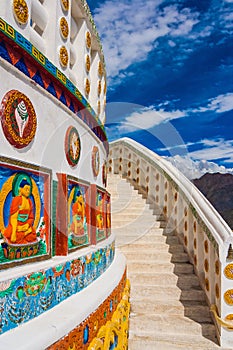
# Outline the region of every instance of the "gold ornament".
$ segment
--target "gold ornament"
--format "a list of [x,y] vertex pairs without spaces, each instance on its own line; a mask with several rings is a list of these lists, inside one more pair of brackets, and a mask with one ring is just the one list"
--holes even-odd
[[60,20],[60,31],[61,35],[64,39],[68,39],[67,38],[69,34],[69,28],[67,20],[66,21],[65,17],[62,17]]
[[89,31],[87,31],[86,34],[86,45],[89,50],[91,47],[91,35]]
[[224,298],[225,302],[229,305],[233,305],[233,289],[231,289],[227,290],[224,294]]
[[65,46],[62,46],[59,51],[59,58],[60,62],[63,67],[67,67],[68,63],[68,52]]
[[98,68],[98,73],[101,78],[103,74],[103,66],[101,61],[99,61]]
[[61,5],[64,11],[68,11],[69,9],[69,0],[61,0]]
[[17,21],[21,24],[26,24],[28,20],[29,14],[28,8],[27,4],[25,0],[14,0],[13,3],[13,9],[14,15]]
[[100,115],[101,109],[101,105],[99,100],[98,102],[98,107],[97,111],[98,115]]
[[107,86],[106,82],[105,80],[104,87],[104,93],[106,96]]
[[102,88],[101,86],[101,82],[99,79],[98,84],[98,96],[100,96]]
[[91,63],[90,60],[90,56],[88,55],[86,55],[86,71],[89,72],[90,70]]
[[229,279],[233,279],[233,264],[231,264],[233,263],[229,264],[225,267],[224,272],[225,276]]
[[90,91],[90,83],[89,79],[86,78],[85,87],[85,92],[87,96],[89,95]]

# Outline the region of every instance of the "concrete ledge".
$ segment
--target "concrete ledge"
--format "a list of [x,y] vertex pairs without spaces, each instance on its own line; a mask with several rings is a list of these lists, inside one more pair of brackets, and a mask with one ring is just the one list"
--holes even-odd
[[7,332],[0,336],[0,349],[3,350],[13,349],[24,350],[40,350],[45,349],[67,334],[90,315],[94,311],[98,308],[101,303],[110,295],[113,290],[119,283],[125,270],[126,262],[124,255],[117,250],[114,260],[107,270],[89,286],[78,293],[65,300],[55,307],[34,319],[14,329]]

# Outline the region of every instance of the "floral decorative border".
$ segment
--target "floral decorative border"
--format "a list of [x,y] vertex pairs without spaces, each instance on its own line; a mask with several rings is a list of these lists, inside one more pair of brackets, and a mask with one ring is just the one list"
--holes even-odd
[[127,303],[127,312],[122,315],[120,311],[120,315],[124,317],[121,320],[121,326],[124,322],[124,327],[122,330],[119,323],[120,332],[122,337],[126,338],[126,344],[127,342],[128,325],[129,307],[129,283],[126,279],[126,271],[125,271],[120,281],[116,287],[104,302],[91,314],[79,325],[70,332],[70,333],[47,348],[46,350],[53,350],[62,349],[66,350],[71,349],[81,349],[85,350],[89,349],[89,346],[92,346],[101,329],[107,325],[109,325],[110,320],[113,321],[117,311],[118,315],[120,310],[125,309]]
[[0,323],[0,334],[16,327],[36,317],[55,306],[67,298],[83,289],[89,285],[103,273],[110,265],[114,259],[115,251],[115,241],[103,247],[87,254],[58,265],[29,274],[21,277],[0,282],[0,308],[1,312]]

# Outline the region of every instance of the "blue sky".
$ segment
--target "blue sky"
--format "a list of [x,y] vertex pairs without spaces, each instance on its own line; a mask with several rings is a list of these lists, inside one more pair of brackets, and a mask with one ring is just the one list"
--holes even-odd
[[110,141],[123,136],[128,136],[150,148],[160,155],[171,156],[188,156],[195,161],[206,160],[233,169],[233,0],[96,0],[89,0],[88,3],[93,15],[103,46],[108,77],[107,106],[107,118],[106,129]]

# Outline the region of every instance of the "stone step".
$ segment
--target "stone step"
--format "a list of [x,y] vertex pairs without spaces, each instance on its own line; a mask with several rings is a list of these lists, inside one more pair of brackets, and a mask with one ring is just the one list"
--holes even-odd
[[[140,261],[149,261],[151,260],[155,262],[172,262],[176,263],[185,262],[189,262],[188,254],[184,253],[175,253],[171,255],[170,253],[162,252],[157,252],[147,253],[146,251],[142,251],[138,252],[133,250],[131,252],[127,252],[126,257],[128,261],[132,259],[134,260],[137,258],[142,260]],[[124,249],[122,249],[122,250],[124,254]]]
[[140,300],[144,298],[150,298],[156,300],[179,300],[183,302],[186,301],[198,301],[205,302],[206,300],[205,295],[202,289],[197,287],[191,290],[182,290],[177,286],[172,287],[169,285],[164,287],[156,285],[142,285],[138,283],[134,283],[133,286],[131,283],[131,296],[134,300]]
[[146,211],[141,211],[143,212],[135,213],[136,212],[130,213],[125,212],[119,213],[118,213],[112,216],[112,224],[115,222],[124,221],[128,221],[130,222],[139,218],[140,217],[142,217],[141,220],[143,219],[145,221],[148,219],[152,219],[155,221],[159,221],[156,216],[152,215],[150,212]]
[[169,300],[157,301],[154,300],[148,303],[148,299],[142,299],[136,302],[132,297],[131,302],[131,312],[134,314],[144,314],[169,316],[176,316],[176,315],[188,317],[189,318],[200,323],[211,323],[212,320],[209,308],[207,305],[202,305],[192,302],[182,304],[180,301]]
[[[166,237],[161,234],[150,233],[150,230],[148,230],[148,232],[140,237],[138,237],[139,236],[132,233],[127,235],[128,239],[129,238],[135,239],[136,236],[137,238],[137,242],[147,243],[151,242],[152,244],[156,244],[156,243],[160,244],[162,243],[166,244]],[[125,232],[122,230],[120,233],[117,228],[118,234],[116,238],[118,239],[120,236],[120,238],[125,237]],[[158,231],[162,233],[162,229],[161,228],[157,228]],[[115,228],[114,231],[115,233]]]
[[204,335],[210,335],[210,329],[213,329],[212,324],[206,323],[201,324],[189,318],[182,315],[177,315],[173,316],[169,315],[162,315],[150,313],[149,318],[147,314],[137,314],[131,313],[130,318],[130,323],[131,327],[130,336],[131,340],[133,335],[142,336],[149,336],[153,337],[155,333],[159,334],[163,334],[165,337],[169,334],[177,335],[181,335],[185,336],[189,332],[189,336],[194,335],[200,335],[200,331]]
[[121,214],[125,215],[129,215],[132,213],[136,215],[144,213],[148,213],[151,214],[150,211],[150,209],[146,207],[136,207],[128,205],[129,206],[118,204],[120,205],[115,205],[111,210],[112,214],[112,218],[116,215],[120,216]]
[[182,274],[178,276],[174,274],[166,273],[152,273],[144,272],[143,274],[130,271],[128,273],[129,279],[130,277],[131,284],[138,283],[149,286],[152,285],[157,285],[164,286],[171,285],[169,286],[175,285],[183,290],[187,290],[192,288],[199,287],[199,281],[196,275],[192,275]]
[[[141,235],[142,233],[147,234],[152,227],[154,228],[155,226],[155,223],[148,222],[147,225],[133,224],[125,224],[124,226],[118,227],[112,227],[112,231],[117,235],[123,235],[127,236],[128,234],[131,235],[132,235],[132,233],[136,235]],[[159,223],[156,223],[157,226],[158,224],[157,228],[161,228],[159,227]]]
[[165,243],[140,243],[140,241],[136,241],[138,242],[134,242],[133,245],[127,246],[124,251],[126,254],[127,249],[129,250],[127,251],[138,250],[138,251],[145,250],[150,253],[152,253],[155,251],[166,251],[172,253],[180,252],[184,252],[184,248],[181,244],[177,244],[172,246],[170,246]]
[[112,218],[112,227],[116,226],[114,225],[119,225],[119,223],[126,223],[130,224],[136,222],[134,221],[139,221],[142,226],[144,222],[148,223],[148,221],[152,222],[156,221],[156,218],[150,214],[143,214],[143,211],[141,214],[131,215],[131,217],[130,217],[127,215],[121,215],[123,216],[118,215],[118,217],[114,216]]
[[201,288],[197,276],[193,273],[194,269],[174,229],[169,226],[159,209],[147,204],[145,199],[134,190],[126,181],[115,175],[111,175],[108,189],[110,193],[112,187],[112,223],[113,231],[116,235],[116,244],[126,256],[127,260],[128,275],[131,282],[131,289],[130,298],[131,306],[129,340],[129,350],[152,350],[156,349],[163,350],[189,349],[198,350],[207,350],[219,348],[216,342],[216,333],[206,301],[205,293]]
[[175,264],[168,262],[169,263],[151,262],[142,262],[139,260],[129,260],[127,264],[128,270],[134,272],[132,271],[136,271],[139,273],[144,273],[145,271],[151,273],[155,273],[160,272],[164,273],[164,272],[168,273],[181,274],[192,274],[194,269],[193,270],[193,265],[189,263],[179,263]]
[[[128,350],[178,350],[182,349],[189,350],[209,350],[220,349],[216,342],[215,338],[208,340],[209,336],[200,338],[200,336],[196,335],[187,336],[186,334],[179,335],[173,334],[168,333],[164,335],[160,333],[155,332],[153,336],[146,336],[130,335],[128,346]],[[222,347],[221,350],[225,350]]]

